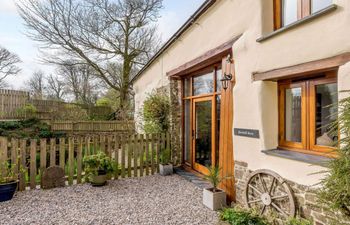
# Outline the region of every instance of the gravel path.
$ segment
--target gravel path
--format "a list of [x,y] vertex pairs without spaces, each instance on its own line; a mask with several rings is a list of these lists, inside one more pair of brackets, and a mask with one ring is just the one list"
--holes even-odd
[[172,224],[193,224],[204,225],[208,224],[212,225],[217,223],[218,219],[217,213],[210,210],[202,205],[202,190],[198,188],[194,185],[177,175],[165,177],[156,175],[140,178],[132,178],[114,181],[110,181],[108,186],[97,188],[92,187],[88,184],[78,185],[62,188],[47,190],[38,190],[22,192],[18,192],[12,201],[0,203],[0,224],[55,224],[59,225],[68,224],[120,224],[124,225],[133,224],[155,224],[159,225]]

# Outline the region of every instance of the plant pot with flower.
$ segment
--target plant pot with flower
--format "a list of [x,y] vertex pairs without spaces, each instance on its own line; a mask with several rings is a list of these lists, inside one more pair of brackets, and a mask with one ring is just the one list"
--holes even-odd
[[204,188],[203,191],[203,204],[209,208],[215,211],[221,209],[221,208],[226,206],[226,193],[222,190],[218,188],[218,186],[223,180],[229,178],[227,177],[221,177],[220,172],[220,168],[218,167],[213,166],[208,168],[209,172],[208,175],[205,175],[204,178],[211,183],[212,187],[210,188]]
[[7,162],[0,164],[0,202],[7,201],[12,199],[17,188],[18,182],[18,173],[15,173],[16,164],[11,164],[11,165]]
[[173,173],[173,164],[171,162],[171,150],[167,148],[167,149],[162,150],[160,153],[160,159],[159,157],[160,162],[159,167],[159,171],[160,175],[165,176],[174,174]]
[[85,156],[83,160],[84,166],[85,175],[85,179],[86,181],[91,183],[92,186],[102,186],[106,185],[109,175],[110,175],[115,171],[116,165],[106,154],[102,152],[98,152],[98,153],[93,155]]

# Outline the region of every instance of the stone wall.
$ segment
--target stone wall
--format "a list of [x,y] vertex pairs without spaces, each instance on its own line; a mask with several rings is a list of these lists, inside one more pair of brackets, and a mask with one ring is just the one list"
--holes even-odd
[[[312,219],[314,221],[314,225],[319,225],[342,224],[350,224],[349,219],[344,218],[342,215],[333,213],[324,208],[320,207],[318,202],[316,192],[318,190],[308,186],[300,185],[296,183],[291,181],[287,181],[287,182],[294,192],[296,207],[297,214],[304,218]],[[236,203],[245,206],[245,201],[244,197],[245,191],[245,186],[248,179],[249,175],[252,171],[248,170],[248,164],[244,162],[235,161],[235,176],[236,198]]]
[[172,158],[174,165],[178,165],[182,163],[182,106],[181,101],[182,103],[181,96],[181,81],[172,79],[171,81],[170,79],[170,98],[171,108],[170,112],[171,116],[170,121],[170,129],[172,148]]

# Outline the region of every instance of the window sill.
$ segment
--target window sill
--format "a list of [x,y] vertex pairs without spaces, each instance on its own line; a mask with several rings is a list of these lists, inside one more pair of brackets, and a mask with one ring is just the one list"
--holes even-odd
[[263,150],[262,152],[267,155],[272,156],[289,159],[302,162],[321,166],[326,167],[328,162],[332,160],[333,159],[324,156],[314,155],[298,152],[288,150],[280,149],[273,149],[271,150]]
[[317,18],[336,10],[337,9],[337,5],[333,4],[323,9],[306,17],[288,25],[276,30],[257,39],[256,41],[261,43],[262,42],[271,38],[287,31],[294,28],[311,21]]

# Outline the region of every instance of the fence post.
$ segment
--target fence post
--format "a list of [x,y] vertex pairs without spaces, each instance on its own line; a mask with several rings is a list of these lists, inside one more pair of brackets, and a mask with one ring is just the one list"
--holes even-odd
[[37,172],[36,165],[36,161],[37,145],[37,141],[33,139],[30,142],[30,188],[32,189],[36,189],[36,178]]
[[20,141],[20,162],[22,169],[22,170],[19,177],[19,190],[21,191],[25,190],[26,185],[25,174],[27,173],[26,162],[26,154],[27,140],[24,139]]

